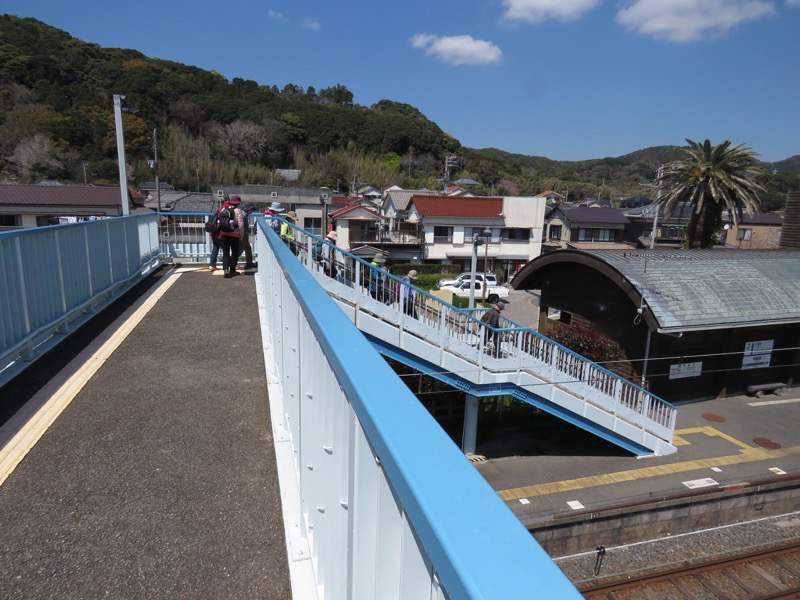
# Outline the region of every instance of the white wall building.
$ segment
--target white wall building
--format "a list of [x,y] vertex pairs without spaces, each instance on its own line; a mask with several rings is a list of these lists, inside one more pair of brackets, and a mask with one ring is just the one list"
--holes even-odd
[[540,255],[544,222],[545,199],[530,197],[473,197],[427,196],[413,196],[409,204],[409,217],[420,221],[423,232],[423,253],[424,261],[459,264],[464,271],[470,268],[475,238],[489,241],[476,247],[479,270],[502,269],[509,278],[518,268]]

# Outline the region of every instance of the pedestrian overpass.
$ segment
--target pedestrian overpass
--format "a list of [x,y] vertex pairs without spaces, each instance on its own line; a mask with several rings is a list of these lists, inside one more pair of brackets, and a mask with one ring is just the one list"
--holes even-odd
[[[526,328],[503,321],[498,347],[486,347],[483,324],[470,311],[461,311],[419,290],[414,297],[415,317],[401,297],[373,298],[364,283],[372,266],[337,249],[338,277],[330,279],[310,257],[314,237],[298,229],[296,254],[281,241],[264,220],[258,220],[256,245],[260,266],[256,277],[270,409],[282,494],[288,556],[295,598],[522,598],[537,590],[541,597],[579,598],[577,591],[377,353],[393,357],[465,391],[468,410],[463,447],[473,446],[477,397],[503,393],[534,404],[638,454],[674,452],[675,407]],[[189,240],[159,229],[159,216],[149,215],[0,233],[0,276],[4,282],[0,315],[0,385],[164,260],[200,263],[208,258],[208,242],[197,238],[195,226]]]
[[467,430],[464,437],[464,452],[474,452],[476,397],[508,395],[538,407],[638,455],[665,455],[677,451],[672,442],[677,413],[676,407],[622,377],[590,361],[530,329],[501,316],[500,327],[495,329],[479,321],[484,309],[471,310],[459,309],[422,290],[414,290],[413,307],[405,301],[406,294],[398,292],[404,285],[398,277],[382,272],[385,283],[380,290],[370,292],[369,282],[375,271],[380,269],[334,247],[337,277],[327,277],[321,263],[309,259],[311,246],[318,238],[297,228],[297,258],[342,309],[347,316],[381,353],[464,391],[467,395]]

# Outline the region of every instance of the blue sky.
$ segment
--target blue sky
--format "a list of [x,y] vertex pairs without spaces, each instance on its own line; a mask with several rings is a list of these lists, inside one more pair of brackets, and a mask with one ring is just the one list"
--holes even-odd
[[60,0],[2,0],[2,12],[39,19],[80,39],[107,47],[132,48],[150,56],[215,70],[230,79],[237,77],[280,88],[289,83],[320,89],[341,83],[353,92],[355,103],[368,106],[384,98],[412,105],[465,145],[571,161],[616,156],[654,145],[684,145],[684,139],[740,142],[759,152],[763,161],[778,161],[800,153],[800,0],[406,0],[402,2],[307,0],[279,0],[274,2],[183,0],[120,2],[84,0],[77,4]]

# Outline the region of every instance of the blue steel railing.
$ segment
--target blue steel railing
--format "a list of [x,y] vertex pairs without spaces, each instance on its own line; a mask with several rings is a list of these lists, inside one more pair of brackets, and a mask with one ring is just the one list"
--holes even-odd
[[0,327],[0,385],[4,384],[87,320],[160,264],[161,256],[158,242],[157,219],[156,214],[104,219],[79,223],[0,232]]
[[[273,428],[295,593],[302,578],[310,579],[304,590],[315,590],[320,598],[494,599],[529,598],[581,598],[574,587],[398,377],[319,284],[319,279],[302,264],[263,219],[259,219],[257,282]],[[310,251],[310,239],[298,238],[297,252]]]

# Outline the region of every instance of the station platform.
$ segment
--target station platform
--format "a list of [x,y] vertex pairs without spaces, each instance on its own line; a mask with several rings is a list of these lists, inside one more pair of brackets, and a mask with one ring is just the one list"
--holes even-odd
[[477,446],[476,468],[529,530],[543,528],[572,514],[587,516],[617,507],[623,512],[625,507],[677,497],[745,488],[756,482],[760,485],[800,478],[800,387],[786,388],[781,394],[766,394],[760,398],[744,395],[680,405],[675,438],[678,452],[669,456],[637,458],[576,428],[561,428],[542,439],[533,440],[493,439]]
[[162,268],[1,389],[3,415],[0,441],[0,596],[5,599],[58,598],[290,598],[292,593],[271,428],[254,277],[245,275],[226,280],[219,272]]

